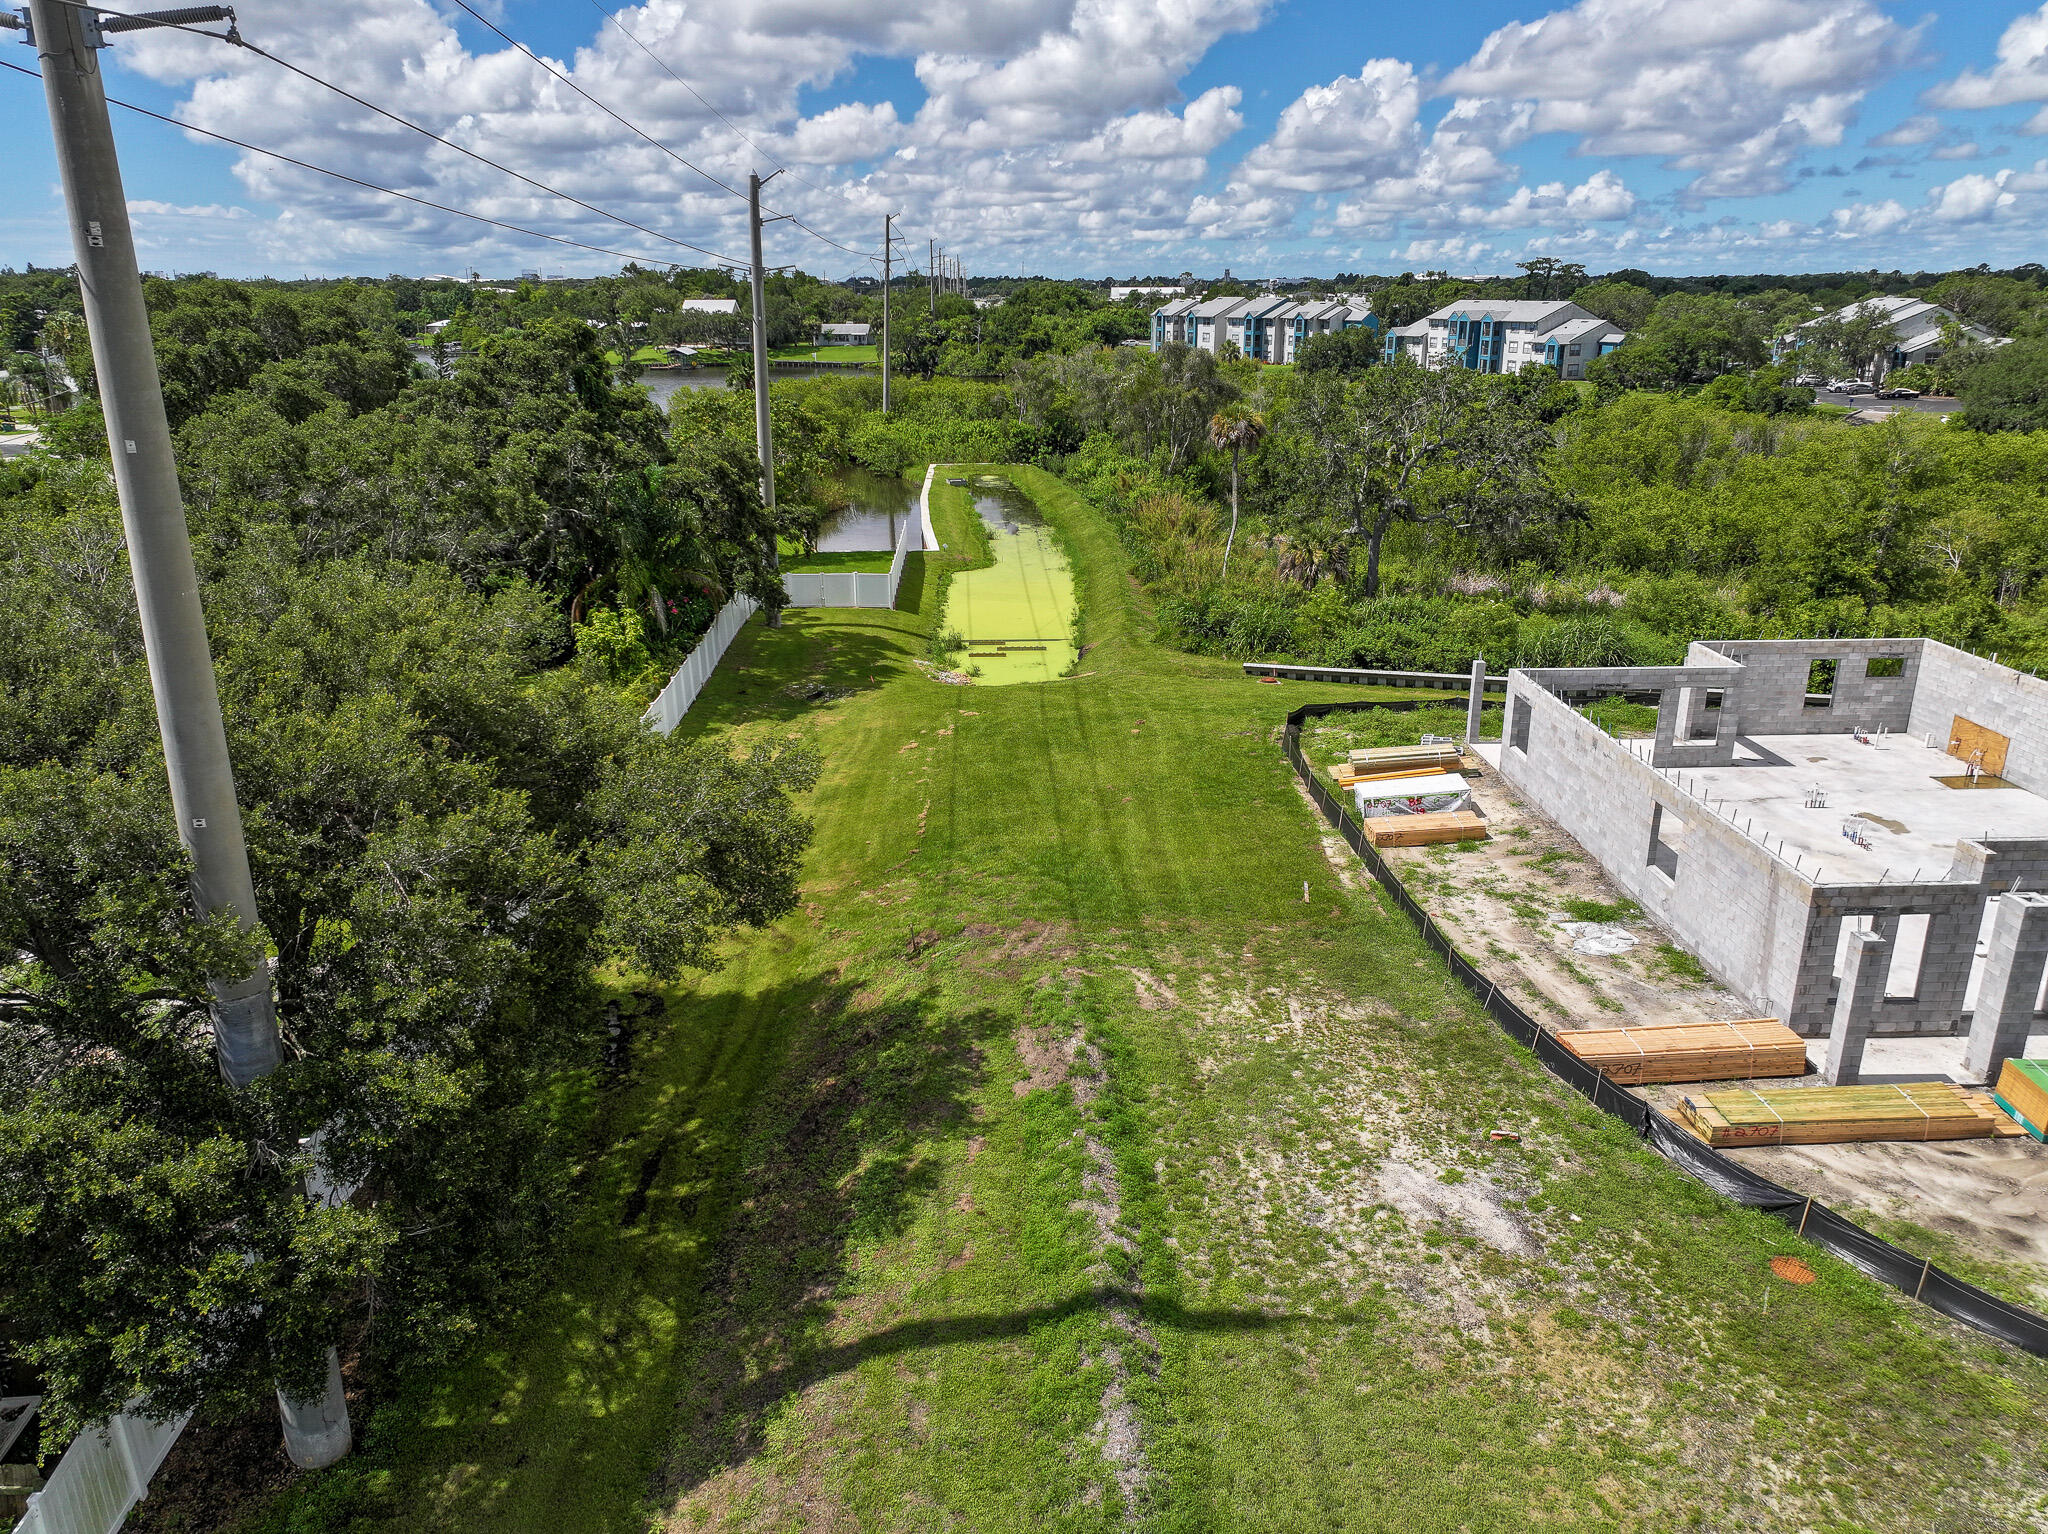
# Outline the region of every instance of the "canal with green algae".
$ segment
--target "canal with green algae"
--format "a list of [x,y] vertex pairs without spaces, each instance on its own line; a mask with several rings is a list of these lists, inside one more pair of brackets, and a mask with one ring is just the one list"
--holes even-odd
[[1072,571],[1035,503],[1005,479],[985,474],[974,478],[969,487],[976,511],[985,526],[995,563],[952,577],[945,623],[969,642],[963,665],[981,686],[1046,681],[1063,675],[1075,664],[1075,591]]

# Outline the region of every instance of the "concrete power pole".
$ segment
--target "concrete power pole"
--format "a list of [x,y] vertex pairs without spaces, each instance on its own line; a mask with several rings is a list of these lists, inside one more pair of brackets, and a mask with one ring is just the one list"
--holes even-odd
[[[57,0],[30,0],[29,11],[74,240],[81,297],[94,358],[179,837],[192,859],[192,899],[202,915],[232,912],[246,931],[260,924],[158,370],[97,53],[105,31],[139,30],[150,18],[98,21],[94,12]],[[282,1059],[269,968],[262,961],[248,974],[209,977],[213,1034],[221,1071],[239,1089],[276,1070]],[[304,1469],[328,1465],[348,1454],[352,1437],[336,1354],[329,1349],[327,1390],[305,1399],[279,1394],[288,1453]],[[232,19],[226,7],[203,7],[168,13],[179,24]]]
[[928,240],[928,309],[930,316],[935,318],[936,310],[938,258],[935,240]]
[[[773,522],[776,505],[765,318],[765,289],[760,192],[765,180],[752,171],[749,176],[751,280],[755,408],[758,455],[762,471],[761,494],[771,524],[767,537],[767,553],[770,571],[779,573],[779,552]],[[772,608],[767,619],[770,627],[781,627],[780,608]],[[779,170],[765,179],[772,180]]]
[[882,304],[882,321],[880,357],[881,381],[881,411],[886,416],[890,411],[889,341],[890,337],[890,288],[893,247],[893,215],[885,215],[885,229],[883,259],[884,274]]

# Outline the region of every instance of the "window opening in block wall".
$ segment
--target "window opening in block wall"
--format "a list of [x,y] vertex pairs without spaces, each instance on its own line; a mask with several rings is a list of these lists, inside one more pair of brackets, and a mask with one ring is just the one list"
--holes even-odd
[[1529,728],[1529,705],[1526,699],[1517,696],[1511,704],[1510,746],[1526,755],[1528,750]]
[[1899,916],[1884,991],[1885,998],[1910,1000],[1918,997],[1921,970],[1931,918],[1928,914],[1908,914]]
[[1879,656],[1869,658],[1866,663],[1865,674],[1867,678],[1877,679],[1902,677],[1906,658],[1902,656]]
[[1684,822],[1659,803],[1653,806],[1648,857],[1648,864],[1675,881],[1677,871],[1679,851],[1685,829]]
[[1810,659],[1806,689],[1805,706],[1822,708],[1831,706],[1839,663],[1830,657]]

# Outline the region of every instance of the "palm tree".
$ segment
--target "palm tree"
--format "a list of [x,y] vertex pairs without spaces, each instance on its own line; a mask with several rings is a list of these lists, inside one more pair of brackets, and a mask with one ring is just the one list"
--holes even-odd
[[1231,524],[1224,555],[1222,577],[1227,580],[1228,564],[1239,516],[1239,473],[1241,456],[1244,451],[1256,449],[1268,430],[1265,418],[1259,413],[1233,407],[1214,413],[1207,433],[1211,444],[1220,450],[1227,449],[1231,454]]

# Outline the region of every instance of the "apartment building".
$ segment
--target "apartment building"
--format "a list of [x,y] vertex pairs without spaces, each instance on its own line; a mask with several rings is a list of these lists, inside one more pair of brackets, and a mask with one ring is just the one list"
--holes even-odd
[[1376,327],[1378,322],[1367,302],[1338,299],[1294,300],[1277,296],[1247,299],[1225,298],[1205,301],[1189,298],[1178,299],[1153,311],[1153,349],[1177,342],[1219,355],[1226,344],[1234,346],[1242,356],[1264,363],[1291,363],[1299,346],[1313,336],[1352,327]]
[[1387,333],[1386,359],[1404,356],[1428,368],[1459,367],[1490,373],[1512,373],[1532,365],[1550,365],[1566,379],[1584,379],[1586,363],[1621,346],[1627,333],[1569,301],[1466,299],[1449,304],[1409,326],[1391,328]]
[[1774,341],[1774,356],[1781,358],[1798,346],[1812,327],[1828,320],[1846,321],[1856,318],[1860,311],[1874,310],[1888,318],[1895,338],[1864,367],[1860,376],[1872,383],[1881,382],[1885,374],[1899,367],[1938,360],[1950,344],[1951,335],[1991,346],[2005,345],[2010,340],[1964,320],[1947,308],[1912,297],[1882,296],[1866,299],[1800,327]]

